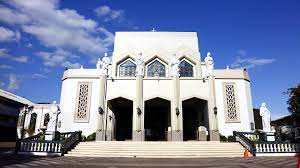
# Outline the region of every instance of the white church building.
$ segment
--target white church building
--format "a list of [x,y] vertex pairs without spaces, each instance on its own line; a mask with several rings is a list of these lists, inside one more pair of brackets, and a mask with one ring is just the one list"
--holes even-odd
[[250,81],[247,71],[240,69],[214,69],[214,58],[221,57],[220,55],[206,54],[200,53],[197,32],[115,32],[114,50],[111,57],[105,55],[97,64],[94,69],[69,69],[64,72],[62,79],[59,121],[59,132],[81,131],[86,136],[96,132],[96,141],[130,140],[137,141],[171,141],[200,140],[203,133],[208,135],[210,141],[219,141],[219,134],[227,136],[232,135],[233,131],[242,131],[249,132],[255,129],[251,93]]

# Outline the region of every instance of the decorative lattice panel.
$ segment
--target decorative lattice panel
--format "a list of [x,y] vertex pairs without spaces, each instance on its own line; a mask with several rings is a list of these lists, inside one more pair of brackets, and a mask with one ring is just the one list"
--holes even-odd
[[90,84],[88,83],[81,83],[79,84],[78,93],[78,99],[76,111],[75,118],[78,121],[83,121],[88,120],[89,111],[90,91]]
[[226,117],[227,121],[238,121],[239,117],[238,116],[237,104],[236,100],[235,89],[234,84],[225,84],[224,86],[225,92],[226,113]]

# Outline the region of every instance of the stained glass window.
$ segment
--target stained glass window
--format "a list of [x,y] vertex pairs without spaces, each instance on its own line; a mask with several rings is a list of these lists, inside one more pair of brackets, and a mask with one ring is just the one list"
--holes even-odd
[[165,77],[166,75],[165,69],[165,65],[160,62],[157,60],[154,61],[150,64],[148,65],[147,74],[148,77]]
[[122,77],[126,77],[135,76],[136,65],[131,61],[129,60],[127,60],[119,66],[119,76]]
[[179,71],[181,77],[193,77],[193,66],[189,63],[186,61],[184,60],[180,62],[179,67],[180,70]]

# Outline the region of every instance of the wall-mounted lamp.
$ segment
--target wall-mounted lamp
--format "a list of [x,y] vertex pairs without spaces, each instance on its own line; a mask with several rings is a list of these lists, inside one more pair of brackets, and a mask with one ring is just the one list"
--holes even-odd
[[142,112],[139,106],[137,109],[137,114],[140,115],[142,114]]
[[98,110],[99,114],[103,115],[104,111],[101,106],[100,108],[99,106]]
[[112,116],[110,114],[109,116],[109,120],[111,121],[112,120]]
[[213,110],[215,115],[217,115],[217,107],[214,107]]
[[178,107],[176,107],[175,111],[176,109],[176,113],[177,117],[179,116],[180,112]]
[[254,130],[254,123],[252,121],[250,124],[251,130]]
[[61,121],[58,122],[58,126],[60,129],[61,125]]

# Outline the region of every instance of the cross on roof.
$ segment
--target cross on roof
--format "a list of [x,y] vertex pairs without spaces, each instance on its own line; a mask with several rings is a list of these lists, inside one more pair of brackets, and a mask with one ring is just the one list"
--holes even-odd
[[154,32],[156,31],[153,27],[151,31]]

